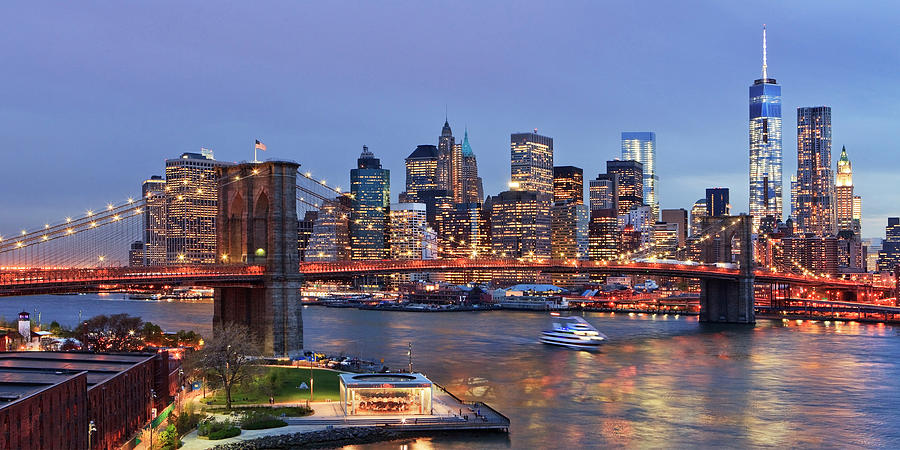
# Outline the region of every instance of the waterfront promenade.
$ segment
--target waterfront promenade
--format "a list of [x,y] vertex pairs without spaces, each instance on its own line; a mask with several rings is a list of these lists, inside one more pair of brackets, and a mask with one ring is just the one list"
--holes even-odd
[[[489,406],[479,402],[467,402],[460,399],[436,384],[433,395],[433,415],[389,415],[367,416],[345,416],[338,402],[313,402],[309,405],[314,411],[313,415],[304,417],[284,417],[289,426],[259,430],[242,430],[241,435],[231,438],[212,441],[199,438],[196,430],[183,437],[184,445],[181,449],[192,450],[212,448],[220,445],[238,443],[268,436],[296,434],[340,428],[379,427],[402,433],[414,434],[418,436],[432,432],[445,432],[462,431],[473,432],[484,431],[507,432],[510,424],[509,419]],[[274,406],[302,406],[306,403],[278,403]],[[217,419],[229,418],[223,414],[215,414]],[[257,406],[272,406],[267,404]]]

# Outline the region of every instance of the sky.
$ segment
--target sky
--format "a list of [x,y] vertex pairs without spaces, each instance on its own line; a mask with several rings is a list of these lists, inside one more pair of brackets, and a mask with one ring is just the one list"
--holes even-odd
[[349,187],[349,173],[364,144],[391,170],[393,201],[404,188],[404,159],[418,144],[436,144],[446,113],[457,137],[467,128],[487,195],[501,192],[509,180],[509,134],[535,129],[554,138],[555,164],[582,167],[588,180],[605,171],[605,161],[619,157],[621,131],[656,131],[660,207],[689,209],[708,187],[729,187],[733,214],[748,210],[748,87],[761,75],[761,25],[768,24],[768,73],[782,85],[785,205],[789,205],[789,176],[796,171],[796,107],[823,105],[832,106],[833,162],[845,145],[853,165],[856,190],[863,199],[863,237],[883,237],[887,216],[900,216],[899,85],[896,78],[900,63],[900,4],[805,1],[567,2],[419,1],[403,2],[183,2],[1,2],[0,52],[4,66],[0,99],[0,139],[5,169],[0,177],[0,234],[10,234],[138,195],[142,180],[164,172],[164,160],[207,147],[222,161],[250,160],[255,138],[268,145],[264,158],[291,159],[334,186]]

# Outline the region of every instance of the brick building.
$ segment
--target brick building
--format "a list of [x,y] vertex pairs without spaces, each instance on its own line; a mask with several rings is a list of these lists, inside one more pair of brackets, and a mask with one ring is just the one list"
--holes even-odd
[[[170,402],[174,393],[167,354],[104,354],[53,352],[0,352],[0,448],[33,449],[117,449],[150,420],[153,407],[159,411]],[[97,430],[91,434],[88,448],[88,428],[92,420]]]

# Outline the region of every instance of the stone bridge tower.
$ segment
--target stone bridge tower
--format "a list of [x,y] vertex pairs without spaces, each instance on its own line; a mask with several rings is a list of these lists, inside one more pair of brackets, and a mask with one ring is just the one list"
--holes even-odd
[[248,326],[260,343],[264,355],[280,357],[296,356],[302,349],[303,342],[300,291],[302,279],[299,270],[298,239],[298,222],[296,210],[296,174],[300,164],[284,161],[271,161],[260,163],[246,163],[218,168],[217,255],[222,264],[265,265],[266,273],[262,285],[215,288],[214,327],[226,323],[236,323]]
[[[754,296],[755,276],[755,259],[753,253],[752,230],[752,217],[745,214],[738,216],[724,216],[704,218],[703,228],[711,238],[701,243],[700,253],[702,261],[708,263],[737,263],[740,272],[737,280],[729,279],[701,279],[700,321],[705,322],[734,323],[755,323]],[[733,258],[736,249],[738,256]]]

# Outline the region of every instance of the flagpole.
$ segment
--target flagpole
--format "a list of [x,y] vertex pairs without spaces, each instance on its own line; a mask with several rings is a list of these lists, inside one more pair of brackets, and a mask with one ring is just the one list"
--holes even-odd
[[258,162],[257,157],[257,147],[258,147],[254,141],[254,154],[253,163],[257,163]]

